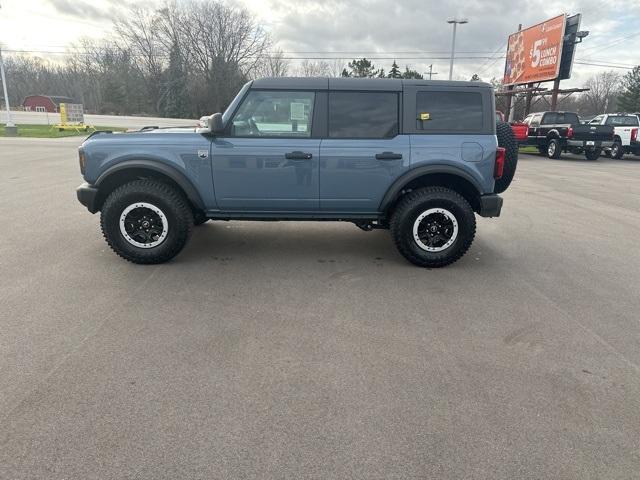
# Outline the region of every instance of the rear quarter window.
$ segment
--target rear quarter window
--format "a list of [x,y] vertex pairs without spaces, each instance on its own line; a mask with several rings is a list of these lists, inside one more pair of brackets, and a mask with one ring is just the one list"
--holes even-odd
[[424,91],[416,93],[416,128],[419,133],[476,132],[483,132],[484,124],[483,102],[481,92],[452,92],[435,91]]
[[638,117],[634,116],[609,116],[605,123],[606,125],[621,126],[638,126],[639,122]]

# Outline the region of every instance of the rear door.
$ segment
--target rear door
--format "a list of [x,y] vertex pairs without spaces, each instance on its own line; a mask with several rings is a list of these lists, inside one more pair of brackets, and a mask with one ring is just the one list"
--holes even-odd
[[284,212],[317,211],[319,207],[319,150],[320,140],[312,135],[316,99],[318,95],[315,91],[250,90],[231,119],[226,135],[214,138],[212,145],[213,182],[218,206],[223,211],[242,210],[246,212]]
[[328,92],[328,132],[320,147],[320,207],[325,212],[342,212],[365,213],[377,212],[382,199],[392,182],[408,168],[410,158],[410,145],[408,136],[400,135],[400,91],[342,91],[336,90]]

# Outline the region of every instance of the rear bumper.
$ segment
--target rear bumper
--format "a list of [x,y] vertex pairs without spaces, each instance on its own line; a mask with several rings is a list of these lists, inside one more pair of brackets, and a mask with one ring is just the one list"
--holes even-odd
[[94,213],[98,211],[97,205],[97,201],[98,189],[95,187],[87,183],[82,183],[76,190],[78,201],[87,208],[89,212]]
[[613,142],[612,140],[604,141],[593,141],[593,144],[586,145],[588,141],[576,140],[567,140],[566,145],[570,147],[589,148],[608,148],[612,146]]
[[503,198],[496,194],[489,194],[480,196],[480,210],[478,214],[483,217],[499,217],[503,203]]

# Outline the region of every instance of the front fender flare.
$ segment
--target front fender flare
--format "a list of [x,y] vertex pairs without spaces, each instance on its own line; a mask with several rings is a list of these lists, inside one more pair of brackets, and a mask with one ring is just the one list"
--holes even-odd
[[384,212],[389,208],[405,186],[413,180],[425,175],[436,174],[446,174],[458,176],[472,184],[480,195],[482,188],[478,181],[469,173],[459,168],[448,165],[425,165],[410,170],[395,180],[393,184],[389,187],[380,204],[379,211]]
[[157,161],[140,159],[141,160],[126,160],[110,167],[99,175],[94,185],[99,188],[101,183],[113,174],[117,172],[129,169],[138,168],[155,171],[168,177],[176,183],[183,191],[190,202],[196,207],[205,211],[205,206],[199,193],[190,180],[181,172],[178,169]]

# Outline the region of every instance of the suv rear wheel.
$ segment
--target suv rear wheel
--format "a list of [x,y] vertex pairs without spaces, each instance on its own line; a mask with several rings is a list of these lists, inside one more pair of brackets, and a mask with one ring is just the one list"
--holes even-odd
[[141,264],[154,264],[168,261],[180,252],[186,243],[191,233],[193,225],[193,214],[182,194],[173,187],[154,180],[136,180],[119,187],[108,196],[101,210],[101,226],[104,237],[114,252],[128,261]]
[[409,261],[417,266],[434,268],[443,267],[456,261],[464,255],[469,248],[475,235],[476,225],[474,212],[468,202],[455,191],[442,187],[427,187],[410,192],[403,197],[392,214],[390,227],[393,240],[400,253]]

